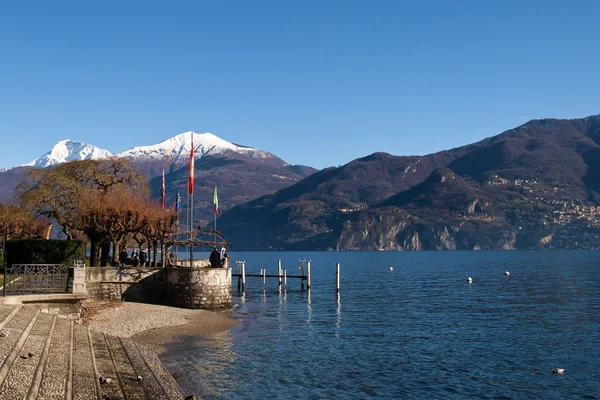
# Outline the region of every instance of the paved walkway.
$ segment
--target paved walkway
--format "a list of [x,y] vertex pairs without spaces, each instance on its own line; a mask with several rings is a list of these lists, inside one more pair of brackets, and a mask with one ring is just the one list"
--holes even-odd
[[185,399],[179,387],[155,354],[140,347],[135,342],[91,331],[87,327],[53,315],[42,313],[39,306],[0,306],[0,396],[1,400],[24,399],[79,399],[83,400],[146,399]]

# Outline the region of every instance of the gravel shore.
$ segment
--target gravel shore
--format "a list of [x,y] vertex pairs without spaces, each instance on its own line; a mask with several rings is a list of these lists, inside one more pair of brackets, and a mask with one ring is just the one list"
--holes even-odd
[[84,305],[85,309],[84,323],[94,330],[125,338],[131,338],[142,344],[154,347],[154,351],[161,352],[163,345],[176,339],[194,335],[206,335],[224,331],[239,322],[231,317],[229,312],[220,313],[203,310],[195,310],[148,304],[128,302],[108,302],[86,301]]

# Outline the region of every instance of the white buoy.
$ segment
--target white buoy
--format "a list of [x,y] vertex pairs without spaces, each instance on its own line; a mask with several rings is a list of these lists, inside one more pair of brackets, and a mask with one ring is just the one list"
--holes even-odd
[[393,267],[391,266],[389,267],[388,268],[389,271],[393,271]]
[[564,371],[566,371],[562,368],[552,368],[551,371],[552,374],[564,374]]
[[505,274],[506,276],[510,276],[510,272],[508,271],[506,271]]
[[472,283],[472,279],[473,278],[469,277],[468,276],[467,281],[470,285]]

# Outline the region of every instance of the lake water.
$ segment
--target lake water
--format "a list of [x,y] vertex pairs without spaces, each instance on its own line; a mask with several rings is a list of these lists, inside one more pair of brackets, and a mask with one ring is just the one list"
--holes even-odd
[[[232,260],[245,260],[247,273],[258,273],[261,267],[268,267],[267,273],[275,273],[279,257],[290,275],[298,273],[299,259],[311,259],[312,285],[310,293],[300,291],[299,279],[288,280],[287,288],[279,292],[275,278],[267,278],[267,285],[261,284],[258,278],[247,278],[246,296],[239,296],[234,284],[234,316],[242,322],[229,331],[208,337],[195,337],[171,344],[162,359],[185,392],[209,399],[340,399],[395,398],[453,399],[476,398],[509,399],[600,399],[600,252],[587,251],[503,252],[269,252],[231,253]],[[335,262],[341,263],[341,291],[338,299],[335,289]],[[565,375],[551,375],[550,367],[565,368]],[[465,282],[470,275],[472,284]]]

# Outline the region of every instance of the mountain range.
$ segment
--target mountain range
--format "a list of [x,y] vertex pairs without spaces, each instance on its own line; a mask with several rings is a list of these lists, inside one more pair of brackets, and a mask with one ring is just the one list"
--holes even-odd
[[212,199],[214,184],[218,186],[222,211],[266,194],[275,192],[300,180],[316,171],[313,167],[288,164],[273,154],[249,147],[231,143],[209,133],[185,132],[153,145],[137,146],[120,153],[113,154],[109,151],[90,145],[68,140],[59,141],[49,152],[27,164],[0,172],[0,200],[11,201],[14,196],[16,186],[25,179],[26,173],[32,168],[47,168],[67,161],[89,159],[101,159],[107,157],[123,157],[129,159],[136,168],[149,180],[153,198],[159,199],[163,166],[165,170],[166,194],[166,204],[173,207],[177,190],[181,192],[183,209],[187,205],[186,201],[189,157],[193,141],[195,164],[195,188],[194,192],[195,224],[204,224],[211,220],[213,214]]
[[[371,154],[343,165],[318,171],[308,166],[289,165],[273,154],[227,142],[211,134],[184,133],[154,145],[137,147],[114,155],[128,158],[149,180],[154,198],[159,199],[162,167],[166,168],[167,205],[172,206],[177,188],[185,198],[188,173],[187,166],[193,136],[196,162],[194,209],[196,213],[196,224],[213,225],[212,196],[214,185],[218,186],[220,210],[217,226],[237,250],[435,250],[600,248],[600,115],[585,118],[565,120],[553,119],[532,120],[518,127],[469,145],[422,156],[396,156],[382,152]],[[0,193],[10,193],[29,168],[49,166],[72,159],[109,156],[111,152],[64,140],[47,154],[27,165],[0,172]]]
[[218,222],[221,230],[240,250],[272,249],[295,250],[397,250],[587,248],[600,247],[599,203],[600,199],[600,116],[568,120],[547,119],[534,120],[500,134],[466,146],[423,156],[395,156],[385,153],[377,153],[352,161],[341,167],[324,169],[289,187],[238,206],[223,215]]

